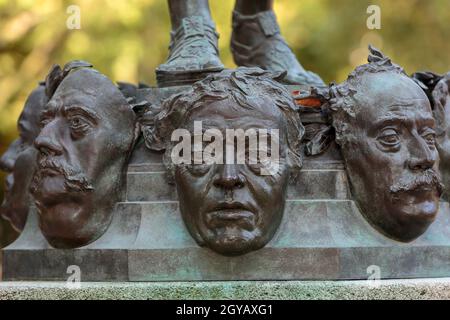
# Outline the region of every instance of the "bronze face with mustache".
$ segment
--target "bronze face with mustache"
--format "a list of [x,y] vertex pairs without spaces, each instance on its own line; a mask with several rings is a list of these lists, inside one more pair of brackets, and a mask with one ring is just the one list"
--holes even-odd
[[[38,211],[40,227],[44,235],[51,245],[58,248],[73,248],[86,245],[95,240],[105,232],[111,221],[115,204],[123,200],[123,188],[125,184],[127,162],[137,136],[136,118],[132,108],[118,88],[106,77],[93,69],[82,67],[59,75],[52,72],[47,78],[47,86],[55,90],[42,116],[42,129],[34,144],[39,152],[36,171],[31,188]],[[55,84],[51,79],[57,79],[60,83]]]
[[38,182],[45,178],[47,176],[60,176],[64,178],[64,191],[68,193],[86,192],[94,189],[84,174],[80,168],[75,168],[67,163],[63,163],[58,160],[49,158],[42,154],[38,159],[38,165],[39,169],[33,177],[33,193],[38,193],[38,190],[34,189],[38,184]]
[[420,87],[404,73],[400,67],[391,63],[390,59],[372,47],[369,64],[358,67],[343,84],[330,87],[330,108],[336,133],[336,138],[341,147],[354,197],[363,214],[372,225],[385,235],[396,240],[406,242],[411,241],[423,234],[434,220],[439,208],[439,198],[443,190],[438,171],[438,155],[435,144],[435,123],[429,101]]
[[[199,245],[205,246],[222,255],[241,255],[264,247],[273,237],[279,226],[282,219],[288,180],[292,171],[298,171],[301,167],[300,144],[304,130],[301,124],[297,110],[290,93],[273,79],[273,75],[258,68],[239,68],[235,70],[226,70],[196,83],[191,90],[175,96],[164,102],[161,112],[153,119],[153,125],[149,127],[144,125],[144,134],[148,148],[159,149],[158,143],[165,139],[165,161],[177,187],[181,213],[187,229]],[[226,133],[228,129],[240,130],[279,129],[279,166],[277,171],[267,175],[261,174],[261,168],[269,164],[266,162],[227,163],[221,156],[222,161],[195,163],[192,156],[187,163],[174,164],[171,157],[176,142],[169,141],[173,129],[180,129],[189,133],[190,138],[195,135],[195,123],[202,123],[204,131],[213,130],[221,133],[221,145],[226,146]],[[270,152],[274,153],[275,145],[271,145]],[[225,151],[222,156],[227,157]]]

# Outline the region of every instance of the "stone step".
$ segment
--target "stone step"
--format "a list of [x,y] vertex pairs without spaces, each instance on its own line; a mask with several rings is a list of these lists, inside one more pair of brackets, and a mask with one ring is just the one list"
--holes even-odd
[[[384,236],[374,229],[363,217],[354,202],[350,200],[287,200],[283,219],[277,232],[273,239],[267,246],[277,248],[304,247],[367,247],[406,246]],[[121,214],[117,214],[107,233],[89,248],[108,248],[112,242],[114,247],[142,249],[151,248],[175,248],[198,247],[185,228],[179,209],[178,201],[156,201],[152,202],[131,202],[119,203],[116,209]],[[442,202],[438,218],[424,235],[411,243],[415,245],[450,245],[450,219],[448,203]]]
[[[161,172],[166,170],[164,164],[158,160],[153,162],[146,161],[135,163],[131,163],[128,168],[128,173],[139,172],[147,172],[145,173]],[[313,169],[320,170],[318,169],[325,170],[344,170],[345,168],[343,162],[339,160],[321,161],[311,161],[305,160],[303,164],[302,170]]]
[[[450,300],[450,278],[442,278],[438,279],[408,279],[369,281],[237,281],[165,282],[122,283],[108,282],[83,282],[77,290],[68,290],[66,282],[0,282],[0,300],[150,300],[253,300],[257,299],[280,300],[401,300]],[[266,309],[260,307],[261,313]]]
[[277,233],[269,244],[263,249],[239,257],[225,257],[197,245],[185,229],[176,201],[122,203],[117,206],[117,212],[107,233],[89,246],[73,250],[59,250],[50,248],[39,234],[35,214],[27,223],[25,231],[15,243],[4,250],[3,255],[4,280],[67,280],[66,270],[69,265],[80,265],[84,281],[169,281],[230,280],[309,280],[368,279],[368,270],[378,269],[382,279],[397,278],[450,277],[450,217],[448,203],[441,203],[441,211],[437,220],[423,236],[408,244],[393,241],[378,233],[364,219],[353,202],[348,200],[296,200],[287,202],[284,217]]
[[[287,199],[291,200],[300,199],[350,199],[350,194],[345,170],[339,169],[303,169],[295,182],[290,183],[287,193]],[[146,172],[128,171],[127,194],[126,199],[131,202],[142,201],[166,201],[177,200],[177,195],[175,186],[167,183],[165,171],[155,172]]]

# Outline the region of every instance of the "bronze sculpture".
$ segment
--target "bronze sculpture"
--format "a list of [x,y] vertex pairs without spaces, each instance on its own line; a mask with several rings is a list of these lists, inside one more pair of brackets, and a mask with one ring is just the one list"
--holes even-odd
[[35,146],[39,150],[38,165],[31,188],[38,211],[41,231],[52,246],[58,248],[71,248],[83,246],[95,240],[105,232],[110,223],[115,204],[123,199],[123,188],[126,183],[126,168],[128,159],[138,135],[138,130],[135,113],[123,94],[106,76],[91,68],[89,63],[74,61],[61,70],[60,66],[55,66],[46,78],[46,89],[52,96],[42,116],[42,129],[35,141]]
[[[180,210],[187,229],[199,245],[207,247],[223,255],[241,255],[261,248],[268,243],[275,233],[281,221],[285,202],[285,196],[289,175],[301,168],[300,143],[304,130],[292,98],[289,93],[283,86],[272,79],[272,74],[257,68],[246,68],[242,67],[235,70],[226,70],[220,73],[213,74],[193,85],[191,89],[176,95],[165,101],[158,113],[150,115],[149,122],[143,124],[144,135],[148,148],[155,150],[165,149],[165,164],[176,185],[180,203]],[[195,122],[200,122],[205,127],[225,136],[228,129],[258,130],[263,129],[279,130],[279,169],[266,176],[261,174],[262,161],[252,164],[247,154],[244,164],[204,160],[196,163],[194,159],[189,159],[185,163],[173,164],[173,154],[176,143],[170,140],[173,130],[180,129],[196,136]],[[271,152],[275,153],[276,146],[271,144]],[[251,152],[247,146],[246,153]]]
[[[363,279],[367,279],[367,266],[378,265],[386,278],[437,277],[450,275],[450,224],[448,204],[438,202],[443,189],[438,172],[438,151],[441,156],[440,168],[447,180],[447,115],[449,78],[427,73],[415,77],[420,87],[378,50],[372,48],[368,64],[357,68],[343,84],[325,88],[320,78],[302,68],[282,37],[272,7],[273,1],[237,0],[233,17],[232,53],[237,64],[245,66],[234,70],[225,70],[219,58],[216,33],[206,0],[169,0],[173,29],[170,59],[157,70],[158,81],[160,88],[124,83],[116,85],[86,62],[74,60],[62,68],[54,66],[39,92],[45,99],[41,131],[35,142],[36,148],[30,147],[34,138],[27,138],[28,148],[17,157],[4,156],[3,166],[9,171],[15,161],[14,186],[21,187],[37,166],[31,186],[39,216],[32,214],[21,236],[3,251],[4,279],[66,280],[66,267],[83,261],[83,280],[132,281]],[[14,197],[27,196],[14,188],[10,194]],[[166,183],[164,168],[174,186]],[[284,86],[301,83],[309,86]],[[6,199],[6,206],[16,202]],[[294,184],[287,183],[298,175]]]
[[40,83],[38,87],[32,91],[27,100],[18,121],[19,138],[14,141],[0,159],[0,169],[9,173],[6,178],[5,195],[0,211],[2,217],[8,220],[16,231],[22,231],[26,222],[30,205],[32,200],[29,194],[28,190],[36,165],[36,150],[33,144],[40,130],[40,115],[48,101],[45,91],[44,83]]
[[436,122],[436,146],[438,150],[440,159],[439,168],[446,188],[444,192],[443,197],[446,201],[450,200],[450,134],[450,72],[442,76],[429,72],[422,72],[420,73],[416,73],[412,76],[422,85],[430,100]]
[[[235,62],[238,66],[259,67],[277,73],[287,73],[281,80],[288,84],[299,84],[320,86],[324,84],[320,77],[313,73],[305,70],[298,61],[281,34],[273,8],[273,0],[236,0],[235,8],[233,14],[233,32],[231,42],[231,48]],[[169,58],[166,63],[160,65],[156,71],[159,87],[190,84],[205,77],[209,73],[222,71],[224,67],[219,57],[218,42],[219,35],[215,29],[215,25],[211,17],[208,0],[168,0],[172,26]]]
[[330,86],[329,108],[336,133],[336,141],[340,145],[354,196],[364,216],[374,227],[387,236],[396,240],[406,242],[411,241],[423,234],[434,220],[439,209],[439,198],[443,189],[438,172],[438,156],[435,144],[435,125],[429,101],[419,86],[404,73],[403,69],[392,63],[390,59],[370,46],[369,63],[355,69],[344,83]]

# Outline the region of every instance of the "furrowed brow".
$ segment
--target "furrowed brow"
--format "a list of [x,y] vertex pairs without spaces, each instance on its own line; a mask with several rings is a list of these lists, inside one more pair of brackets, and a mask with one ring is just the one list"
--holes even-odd
[[382,128],[390,125],[403,124],[409,120],[405,117],[387,117],[385,118],[379,119],[379,120],[375,122],[375,127],[378,128]]
[[84,106],[78,105],[74,105],[70,106],[65,106],[63,109],[63,113],[66,114],[81,114],[87,117],[96,122],[100,120],[100,118],[96,112],[91,109]]

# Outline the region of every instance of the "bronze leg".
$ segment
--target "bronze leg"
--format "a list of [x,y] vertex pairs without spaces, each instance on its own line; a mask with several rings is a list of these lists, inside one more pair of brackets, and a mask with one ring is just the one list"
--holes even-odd
[[256,14],[263,11],[273,10],[273,0],[236,0],[235,7],[235,11],[239,12],[244,15],[251,15]]
[[283,37],[281,36],[279,26],[273,8],[273,0],[236,0],[235,9],[233,16],[233,31],[231,41],[231,49],[235,62],[238,66],[259,67],[277,73],[288,72],[282,81],[289,84],[312,85],[321,86],[325,84],[320,77],[313,73],[305,70],[296,58]]
[[194,16],[199,16],[203,17],[207,21],[212,21],[208,0],[168,0],[168,3],[172,26],[172,30],[177,30],[180,26],[183,19]]
[[158,84],[161,87],[191,84],[203,78],[212,72],[217,72],[221,71],[225,68],[219,58],[218,45],[218,33],[216,32],[214,23],[211,18],[208,0],[168,0],[172,26],[169,59],[157,68],[156,72]]

